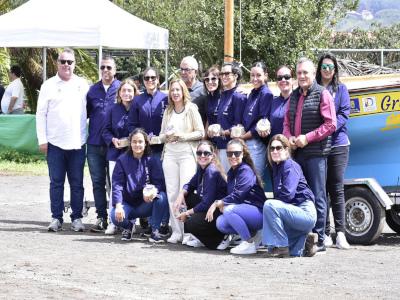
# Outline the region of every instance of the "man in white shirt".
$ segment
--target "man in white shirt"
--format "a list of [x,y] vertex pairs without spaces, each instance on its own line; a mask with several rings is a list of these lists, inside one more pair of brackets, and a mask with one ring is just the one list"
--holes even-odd
[[18,65],[13,65],[10,69],[9,73],[10,83],[7,87],[4,93],[3,97],[1,101],[1,109],[4,114],[23,114],[24,112],[23,105],[24,107],[24,87],[20,79],[21,75],[21,69]]
[[71,230],[76,231],[81,231],[85,229],[81,219],[82,213],[84,192],[83,183],[83,172],[85,161],[86,143],[86,95],[89,88],[87,81],[73,73],[75,66],[74,50],[66,47],[59,55],[57,62],[58,73],[43,83],[39,94],[36,117],[37,134],[40,152],[46,153],[50,180],[50,198],[52,218],[47,230],[55,232],[62,229],[64,202],[64,190],[65,176],[67,175],[70,186],[71,208]]

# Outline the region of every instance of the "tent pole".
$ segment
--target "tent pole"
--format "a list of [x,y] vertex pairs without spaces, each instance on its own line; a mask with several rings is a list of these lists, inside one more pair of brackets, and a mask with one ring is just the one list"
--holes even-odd
[[150,49],[147,49],[147,67],[150,67]]
[[47,78],[47,49],[48,48],[44,47],[42,49],[42,64],[43,70],[42,75],[43,83]]
[[168,72],[168,49],[166,49],[165,52],[165,90],[168,90],[168,75],[169,77]]
[[102,51],[102,47],[100,44],[99,48],[98,61],[98,68],[99,76],[99,80],[101,80],[101,69],[100,71],[102,56],[103,56]]

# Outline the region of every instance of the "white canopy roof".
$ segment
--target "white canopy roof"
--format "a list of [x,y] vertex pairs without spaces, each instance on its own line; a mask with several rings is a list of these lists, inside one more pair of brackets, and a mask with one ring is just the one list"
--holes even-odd
[[161,50],[168,49],[168,30],[154,25],[134,16],[107,0],[31,0],[26,3],[0,17],[0,47],[62,47],[69,46],[79,48],[95,48],[99,47],[117,49],[156,49]]

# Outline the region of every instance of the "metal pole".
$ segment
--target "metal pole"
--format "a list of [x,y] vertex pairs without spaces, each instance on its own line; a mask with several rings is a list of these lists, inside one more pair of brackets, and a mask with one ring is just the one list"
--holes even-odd
[[99,80],[101,80],[101,69],[100,71],[102,56],[102,47],[100,44],[99,48],[98,61],[98,66]]
[[380,52],[381,56],[381,60],[380,58],[381,66],[382,68],[384,65],[384,57],[383,53],[384,55],[383,50],[382,48]]
[[166,49],[165,52],[165,90],[169,89],[168,88],[168,75],[169,77],[168,72],[168,49]]
[[147,67],[150,67],[150,61],[151,55],[150,57],[151,52],[150,54],[150,49],[148,49],[147,52]]
[[227,62],[231,62],[233,61],[234,53],[234,38],[233,40],[234,34],[233,26],[234,24],[234,0],[225,0],[225,12],[224,33],[224,61]]
[[45,47],[43,47],[42,52],[42,60],[43,70],[42,75],[43,83],[47,78],[47,48]]

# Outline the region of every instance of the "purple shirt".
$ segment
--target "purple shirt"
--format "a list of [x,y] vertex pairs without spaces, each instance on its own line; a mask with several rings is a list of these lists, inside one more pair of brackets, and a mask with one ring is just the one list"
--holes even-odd
[[336,93],[334,93],[331,86],[327,87],[328,91],[333,95],[337,121],[337,125],[336,130],[332,135],[332,147],[343,146],[349,145],[350,143],[347,133],[347,126],[346,126],[350,113],[350,97],[347,88],[344,84],[339,84]]
[[271,107],[269,118],[268,118],[271,124],[271,131],[270,135],[271,137],[277,134],[282,134],[283,132],[283,127],[284,117],[286,112],[288,100],[290,96],[286,99],[285,99],[281,96],[279,96],[274,98],[272,102]]
[[129,136],[128,123],[128,116],[129,112],[122,103],[115,103],[108,111],[106,117],[105,125],[102,134],[103,139],[105,143],[108,147],[107,154],[107,161],[116,161],[121,154],[126,151],[126,148],[122,149],[117,149],[112,142],[112,138],[116,138],[120,139]]
[[120,81],[114,80],[111,84],[106,92],[103,85],[102,81],[100,81],[91,86],[87,94],[87,116],[89,119],[89,133],[87,141],[87,144],[100,146],[104,146],[104,142],[102,138],[102,132],[104,125],[107,110],[115,103],[116,99],[116,94],[118,89],[120,85]]
[[273,95],[269,88],[265,85],[264,85],[257,89],[253,89],[247,99],[244,109],[242,123],[244,127],[246,132],[251,131],[252,137],[255,138],[259,137],[258,133],[256,129],[256,125],[259,120],[268,116],[270,112]]
[[164,177],[160,161],[154,157],[145,156],[139,159],[135,158],[131,153],[127,152],[119,157],[116,163],[112,177],[112,202],[114,206],[118,203],[126,202],[134,206],[140,205],[143,201],[143,189],[146,184],[154,184],[159,191],[165,192],[165,188]]
[[278,164],[272,163],[274,187],[274,198],[290,204],[298,205],[307,200],[311,200],[314,201],[314,196],[304,176],[301,168],[299,164],[290,158],[284,161],[283,161]]
[[193,209],[194,212],[206,212],[214,201],[221,199],[226,196],[226,192],[227,184],[223,178],[220,172],[212,162],[204,169],[198,167],[195,175],[191,178],[190,182],[184,185],[183,188],[185,190],[189,193],[196,191],[201,200]]
[[227,175],[227,190],[228,194],[223,200],[225,205],[234,204],[240,204],[245,203],[250,204],[262,209],[266,199],[264,191],[262,187],[258,184],[257,180],[256,175],[249,165],[243,162],[234,169],[230,168]]

